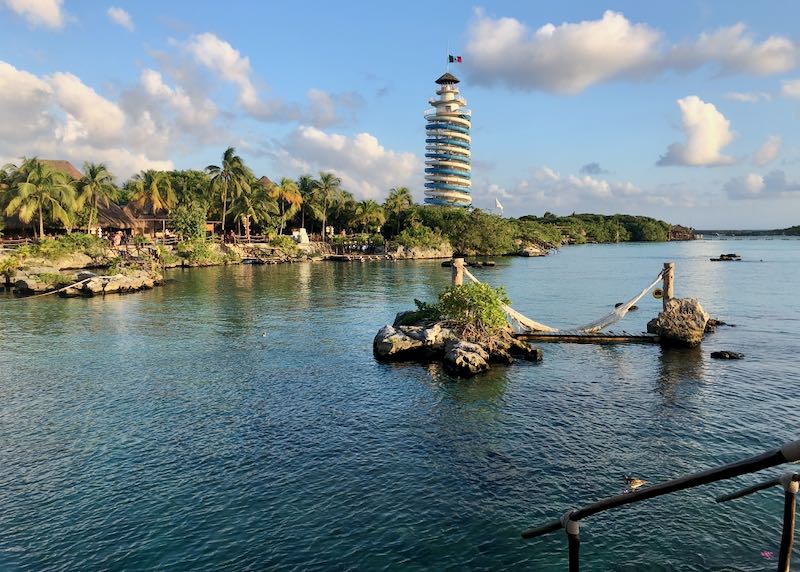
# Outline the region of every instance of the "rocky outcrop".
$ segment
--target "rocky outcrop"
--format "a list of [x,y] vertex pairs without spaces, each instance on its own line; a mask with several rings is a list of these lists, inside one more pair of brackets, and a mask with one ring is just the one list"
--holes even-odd
[[439,356],[444,349],[445,341],[451,336],[450,332],[439,324],[435,324],[431,327],[417,326],[394,326],[386,325],[380,329],[373,342],[373,351],[376,358],[383,361],[421,360],[425,361],[434,359]]
[[528,257],[539,257],[548,255],[546,251],[534,245],[526,245],[520,249],[519,256]]
[[697,299],[690,298],[686,299],[673,299],[668,302],[665,310],[647,324],[647,332],[659,335],[663,344],[667,345],[690,346],[696,346],[701,343],[709,320],[709,316],[702,307]]
[[472,343],[461,339],[452,331],[440,323],[425,325],[400,325],[404,318],[414,313],[399,313],[394,325],[383,326],[378,332],[373,341],[373,353],[379,361],[419,361],[425,363],[441,361],[450,374],[466,377],[486,371],[491,363],[511,364],[517,359],[532,361],[541,361],[543,351],[515,338],[509,331],[502,331],[480,344]]
[[489,354],[483,347],[477,344],[459,340],[450,340],[445,344],[443,362],[444,368],[449,372],[458,376],[466,377],[470,377],[488,370],[489,368]]
[[63,297],[88,297],[116,293],[128,293],[146,289],[151,289],[162,282],[162,277],[159,273],[142,270],[136,270],[124,274],[120,273],[112,276],[99,276],[86,272],[80,272],[75,275],[46,273],[34,274],[22,273],[18,274],[15,280],[15,294],[23,296],[27,296],[56,291]]
[[430,259],[453,258],[453,248],[448,244],[437,248],[415,247],[407,248],[403,246],[399,246],[396,252],[392,253],[391,257],[395,259]]

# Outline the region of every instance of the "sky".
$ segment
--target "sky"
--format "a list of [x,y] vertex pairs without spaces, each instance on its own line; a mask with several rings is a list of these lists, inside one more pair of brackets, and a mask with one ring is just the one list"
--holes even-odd
[[780,228],[800,224],[800,8],[800,2],[731,0],[658,3],[637,1],[485,2],[298,2],[186,1],[0,0],[0,161],[18,161],[21,156],[106,163],[121,182],[142,169],[199,169],[218,162],[225,148],[232,145],[257,174],[274,179],[332,170],[356,198],[383,201],[392,187],[408,186],[420,202],[423,197],[424,113],[449,54],[462,56],[463,63],[450,66],[472,111],[473,204],[494,211],[498,199],[507,215],[584,212],[641,214],[697,228]]

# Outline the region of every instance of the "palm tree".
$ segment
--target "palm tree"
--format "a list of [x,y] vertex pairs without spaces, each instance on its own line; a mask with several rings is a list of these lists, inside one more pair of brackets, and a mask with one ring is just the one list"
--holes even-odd
[[282,234],[285,227],[285,223],[296,214],[303,202],[303,198],[295,181],[285,177],[281,179],[280,185],[273,185],[271,192],[271,196],[278,201],[281,219],[280,224],[279,233]]
[[396,187],[391,190],[389,195],[384,204],[384,208],[395,216],[397,224],[396,230],[396,234],[400,234],[401,219],[403,212],[409,209],[413,206],[413,198],[409,189],[405,187]]
[[236,155],[234,147],[230,147],[223,153],[221,166],[209,165],[206,169],[211,178],[211,188],[221,194],[222,202],[222,230],[225,231],[225,220],[228,207],[229,194],[234,199],[246,192],[250,191],[250,182],[254,179],[253,175],[240,157]]
[[231,200],[231,211],[234,216],[234,220],[241,222],[245,230],[246,241],[250,242],[250,225],[251,221],[261,225],[270,222],[273,216],[279,213],[278,206],[272,195],[272,190],[268,187],[253,180],[248,186],[247,190],[244,190]]
[[94,163],[84,162],[84,175],[77,184],[78,188],[78,208],[81,208],[87,202],[92,205],[87,226],[87,231],[92,227],[97,218],[98,212],[98,206],[102,204],[107,207],[116,194],[116,188],[113,182],[114,178],[103,163],[98,164]]
[[177,205],[177,198],[166,172],[162,171],[147,170],[141,172],[133,177],[132,181],[132,187],[134,192],[131,201],[143,208],[147,203],[151,204],[153,215],[160,211],[169,211]]
[[23,223],[29,223],[34,216],[38,216],[39,230],[39,237],[44,236],[44,211],[49,211],[52,216],[66,226],[70,225],[70,212],[75,206],[75,187],[65,174],[56,171],[36,158],[23,159],[23,164],[16,171],[11,189],[11,197],[4,212],[10,216],[16,214]]
[[303,200],[303,204],[301,206],[301,227],[305,228],[305,216],[306,204],[312,200],[313,195],[318,183],[311,175],[306,174],[299,177],[297,184],[299,192]]
[[315,193],[318,204],[314,206],[315,214],[322,220],[322,240],[325,241],[327,220],[330,208],[336,203],[340,196],[342,191],[341,186],[341,179],[332,173],[320,172],[320,177],[316,186]]
[[384,208],[373,200],[365,200],[358,203],[355,210],[355,215],[354,222],[360,225],[365,232],[374,227],[380,228],[385,222],[386,218]]

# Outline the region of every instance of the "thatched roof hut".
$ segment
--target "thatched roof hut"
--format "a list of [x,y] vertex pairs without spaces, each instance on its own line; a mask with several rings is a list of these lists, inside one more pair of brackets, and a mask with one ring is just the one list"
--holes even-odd
[[76,167],[66,160],[58,160],[40,159],[39,161],[54,170],[65,174],[75,181],[80,180],[83,175]]

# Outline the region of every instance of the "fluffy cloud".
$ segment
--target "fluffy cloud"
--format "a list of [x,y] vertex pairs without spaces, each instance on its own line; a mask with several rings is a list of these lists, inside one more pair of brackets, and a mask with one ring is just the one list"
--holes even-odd
[[193,36],[186,44],[186,48],[193,57],[196,62],[238,88],[238,102],[247,113],[258,119],[270,121],[286,121],[299,119],[299,110],[296,105],[288,105],[279,99],[266,100],[259,97],[252,78],[252,72],[249,58],[244,56],[229,43],[211,33],[205,33]]
[[296,174],[329,171],[334,173],[342,179],[344,188],[353,193],[357,199],[383,200],[391,187],[402,186],[420,189],[423,169],[421,160],[412,153],[389,150],[382,146],[376,137],[368,133],[360,133],[352,137],[323,131],[312,126],[301,126],[294,130],[277,148],[273,153],[277,163],[294,170]]
[[66,18],[65,14],[62,9],[63,0],[5,0],[6,6],[13,11],[24,18],[33,26],[42,26],[57,29],[62,28],[65,22]]
[[734,162],[733,158],[722,154],[721,150],[733,140],[733,134],[730,129],[730,122],[713,104],[705,102],[696,96],[689,96],[677,101],[682,113],[682,126],[687,139],[686,144],[674,143],[669,146],[666,154],[658,160],[657,165],[662,166],[674,165],[695,166],[713,166],[730,164]]
[[753,159],[753,163],[758,166],[764,166],[776,159],[780,151],[782,143],[782,138],[777,135],[771,135],[759,149],[754,154]]
[[550,23],[533,30],[513,17],[493,18],[478,10],[467,32],[466,62],[473,81],[486,85],[501,83],[514,88],[572,94],[582,91],[591,85],[623,78],[638,79],[672,70],[689,71],[709,65],[724,73],[736,73],[760,75],[782,73],[795,68],[800,61],[800,44],[782,36],[772,36],[761,42],[756,41],[742,23],[708,33],[704,33],[695,41],[672,46],[667,45],[661,32],[643,23],[632,23],[620,12],[606,11],[600,19],[555,25]]
[[501,82],[520,89],[539,89],[561,93],[576,93],[593,84],[624,76],[639,74],[653,62],[661,36],[659,32],[643,24],[632,24],[620,13],[606,11],[600,20],[566,23],[556,26],[548,23],[533,32],[515,18],[494,19],[477,10],[475,19],[469,28],[466,52],[473,78],[477,83],[490,84]]
[[217,115],[217,106],[209,99],[205,97],[191,97],[182,86],[169,87],[164,81],[160,72],[150,69],[144,69],[140,76],[140,82],[146,94],[156,99],[164,102],[175,111],[182,126],[191,129],[208,126],[213,122]]
[[777,198],[795,196],[800,192],[800,182],[788,181],[785,171],[775,170],[764,176],[753,173],[731,179],[722,187],[731,199],[746,199]]
[[107,10],[107,14],[110,20],[120,26],[130,31],[134,31],[134,25],[130,14],[123,9],[118,7],[111,7]]
[[782,82],[782,88],[781,93],[784,97],[795,98],[800,98],[800,78],[795,80],[788,80]]
[[744,24],[740,23],[720,29],[711,33],[702,33],[696,42],[674,46],[667,60],[678,68],[694,69],[710,63],[717,65],[723,73],[740,73],[758,75],[767,75],[787,72],[796,67],[800,56],[800,49],[797,43],[787,38],[779,36],[771,36],[760,43],[755,41]]
[[85,160],[106,162],[117,175],[124,178],[141,169],[150,168],[171,168],[172,162],[163,157],[154,156],[154,142],[163,129],[153,121],[148,112],[134,116],[128,114],[117,104],[103,97],[72,74],[59,72],[49,76],[40,77],[0,61],[0,157],[13,159],[22,155],[37,155],[49,158],[66,158],[79,166]]

